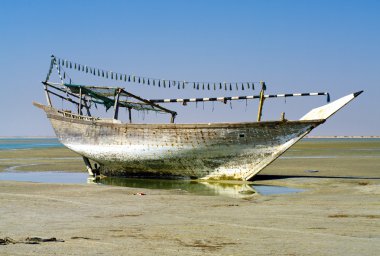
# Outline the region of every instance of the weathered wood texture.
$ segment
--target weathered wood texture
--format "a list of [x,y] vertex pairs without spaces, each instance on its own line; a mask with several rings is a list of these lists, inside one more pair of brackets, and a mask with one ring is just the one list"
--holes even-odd
[[93,119],[76,115],[68,115],[49,107],[41,106],[46,112],[60,141],[70,149],[99,163],[101,167],[101,173],[112,176],[134,176],[138,175],[171,176],[187,176],[197,178],[233,179],[248,180],[254,176],[291,146],[323,121],[319,120],[305,121],[234,123],[188,124],[122,124],[102,119]]

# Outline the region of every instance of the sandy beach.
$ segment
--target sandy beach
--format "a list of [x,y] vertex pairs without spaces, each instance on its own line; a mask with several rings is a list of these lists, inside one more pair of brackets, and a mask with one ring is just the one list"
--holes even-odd
[[[255,184],[275,185],[306,189],[304,192],[287,194],[271,195],[256,194],[237,199],[224,196],[203,196],[176,189],[170,190],[133,188],[90,184],[54,184],[8,181],[0,181],[0,237],[5,245],[0,245],[0,255],[209,255],[378,255],[380,251],[380,173],[379,142],[339,143],[306,141],[299,144],[261,174]],[[17,158],[18,151],[0,151],[3,171],[11,168],[12,162],[24,169],[42,169],[37,167],[55,165],[46,159],[44,149],[35,149]],[[50,158],[64,157],[57,166],[63,168],[65,160],[73,163],[69,169],[84,170],[79,158],[68,150],[61,148],[50,151]],[[44,239],[56,238],[57,241],[30,243],[32,237]],[[315,158],[306,158],[311,154]],[[318,172],[307,172],[314,169]]]

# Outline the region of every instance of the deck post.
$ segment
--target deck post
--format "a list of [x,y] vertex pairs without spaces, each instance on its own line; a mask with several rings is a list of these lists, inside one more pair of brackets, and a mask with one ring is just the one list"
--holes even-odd
[[132,123],[132,118],[131,107],[128,107],[129,119],[129,123]]
[[119,105],[119,101],[121,90],[119,89],[117,89],[117,93],[115,101],[114,110],[114,119],[118,119]]
[[176,113],[172,113],[171,116],[171,118],[170,123],[174,123],[176,115]]
[[261,86],[260,97],[259,105],[258,109],[257,122],[260,122],[261,120],[262,112],[264,101],[265,100],[264,93],[266,89],[266,86],[264,81],[260,81]]
[[78,114],[81,115],[82,113],[82,89],[80,86],[79,91],[79,101],[78,110]]

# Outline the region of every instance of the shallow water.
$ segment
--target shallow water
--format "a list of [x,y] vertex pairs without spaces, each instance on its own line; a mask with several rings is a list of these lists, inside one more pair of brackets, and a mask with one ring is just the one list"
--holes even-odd
[[86,184],[85,183],[104,185],[120,186],[134,188],[160,189],[173,190],[179,190],[188,193],[200,195],[219,195],[237,198],[255,194],[269,195],[295,193],[304,191],[305,190],[276,186],[270,186],[246,184],[237,184],[210,182],[187,180],[174,180],[152,179],[122,178],[105,178],[97,180],[92,179],[85,173],[57,172],[24,172],[14,171],[12,172],[0,172],[0,180],[17,181],[44,183]]
[[58,140],[57,138],[0,138],[0,150],[12,150],[25,149],[42,148],[63,147],[64,147]]

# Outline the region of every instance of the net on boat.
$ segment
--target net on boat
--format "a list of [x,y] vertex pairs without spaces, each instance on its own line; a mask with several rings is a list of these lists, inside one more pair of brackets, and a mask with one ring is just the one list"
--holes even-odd
[[131,101],[132,100],[129,94],[122,89],[124,88],[112,87],[91,86],[72,84],[66,84],[65,82],[64,86],[69,89],[70,92],[77,95],[86,95],[90,101],[96,104],[104,105],[107,110],[115,105],[117,93],[121,99],[118,102],[118,106],[127,108],[139,111],[147,111],[166,112],[156,107],[155,106],[145,102],[141,102]]

